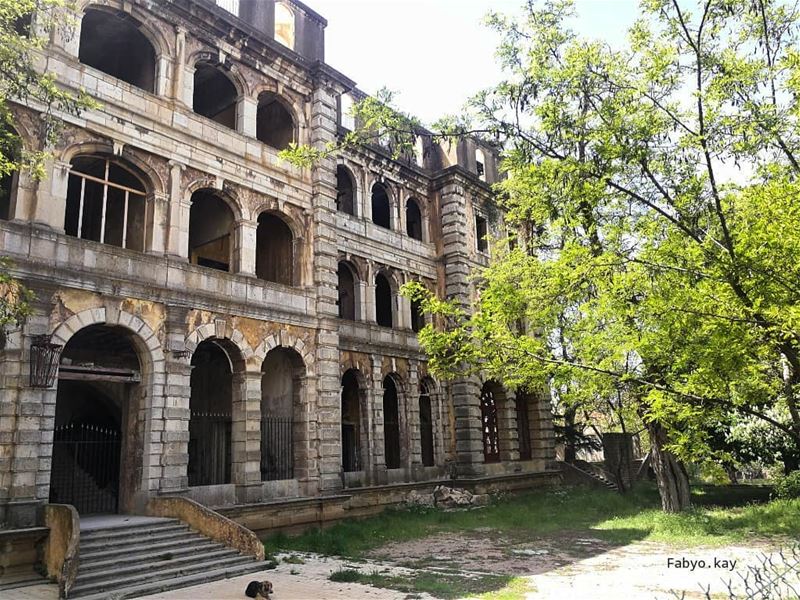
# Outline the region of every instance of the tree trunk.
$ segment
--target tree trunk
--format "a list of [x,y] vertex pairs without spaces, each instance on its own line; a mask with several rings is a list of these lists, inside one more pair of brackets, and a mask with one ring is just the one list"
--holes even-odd
[[662,505],[664,511],[670,513],[680,512],[691,508],[689,483],[687,474],[681,462],[673,455],[664,448],[668,442],[666,431],[657,421],[646,424],[651,443],[651,464],[654,471]]

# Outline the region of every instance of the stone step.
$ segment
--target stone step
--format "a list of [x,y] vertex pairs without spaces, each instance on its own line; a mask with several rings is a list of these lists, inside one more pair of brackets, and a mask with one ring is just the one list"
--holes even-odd
[[81,590],[88,587],[97,586],[104,590],[134,584],[145,581],[201,572],[210,568],[219,568],[230,565],[244,564],[253,560],[251,557],[241,555],[234,550],[228,549],[221,555],[215,555],[210,557],[205,554],[185,557],[167,561],[140,564],[123,567],[114,567],[87,573],[79,572],[73,590]]
[[152,524],[137,526],[86,530],[82,530],[80,534],[80,542],[93,542],[101,540],[111,542],[115,542],[138,536],[145,537],[162,533],[169,532],[185,531],[189,529],[187,525],[177,521],[160,524]]
[[[189,533],[177,539],[176,538],[163,540],[157,542],[145,541],[139,544],[120,546],[104,546],[95,548],[90,552],[80,547],[80,558],[81,562],[93,560],[97,558],[110,558],[122,555],[133,555],[147,552],[166,551],[171,548],[181,548],[192,547],[199,548],[199,542],[211,543],[211,540],[200,535],[199,540],[190,533]],[[189,541],[194,539],[196,543]]]
[[162,579],[126,584],[114,589],[105,590],[94,587],[80,590],[72,589],[69,594],[69,598],[80,598],[84,600],[121,600],[127,598],[133,598],[225,579],[259,571],[264,568],[264,563],[251,558],[241,557],[246,562],[236,565],[229,565],[222,568],[215,567],[213,563],[203,566],[204,570],[194,574],[176,574],[168,575],[164,574]]
[[142,564],[160,564],[169,561],[176,561],[186,557],[196,561],[200,552],[203,558],[222,556],[235,551],[222,544],[210,542],[153,552],[144,552],[116,557],[105,560],[98,560],[82,561],[79,568],[80,576],[111,568],[122,569]]
[[177,531],[168,531],[161,533],[157,533],[146,536],[130,536],[116,540],[112,538],[108,539],[100,538],[88,541],[80,540],[80,549],[82,556],[84,552],[89,554],[112,547],[115,549],[121,549],[153,543],[154,544],[169,541],[187,541],[194,538],[198,535],[187,528]]

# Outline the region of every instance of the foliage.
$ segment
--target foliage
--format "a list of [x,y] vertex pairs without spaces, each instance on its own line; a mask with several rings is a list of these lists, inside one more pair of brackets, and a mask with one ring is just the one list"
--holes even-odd
[[769,500],[769,489],[755,486],[696,487],[693,491],[694,509],[678,514],[665,514],[659,510],[658,494],[651,485],[641,484],[625,496],[604,490],[577,488],[534,492],[507,497],[481,510],[448,512],[433,508],[425,512],[396,509],[365,519],[340,522],[324,530],[313,529],[293,538],[281,533],[270,538],[265,542],[268,549],[316,552],[324,554],[359,558],[369,551],[391,542],[418,539],[441,532],[468,532],[490,528],[498,534],[529,537],[581,532],[615,543],[627,543],[639,539],[691,545],[720,545],[751,540],[753,536],[793,536],[800,528],[800,500]]
[[[27,170],[35,180],[44,177],[44,161],[53,142],[58,138],[60,121],[55,112],[77,114],[83,110],[97,105],[82,92],[76,96],[60,87],[52,73],[42,72],[38,53],[49,40],[49,32],[56,27],[68,36],[72,24],[64,18],[65,11],[72,5],[66,0],[0,0],[0,124],[0,179],[18,171]],[[0,256],[0,332],[9,324],[19,324],[29,313],[32,294],[10,276],[8,261]],[[38,116],[35,131],[29,132],[36,138],[38,146],[24,149],[14,123],[10,102],[21,102],[37,108]],[[32,19],[34,10],[36,14],[35,24]]]
[[787,475],[781,477],[775,482],[774,489],[774,497],[780,499],[800,499],[800,471],[795,471]]

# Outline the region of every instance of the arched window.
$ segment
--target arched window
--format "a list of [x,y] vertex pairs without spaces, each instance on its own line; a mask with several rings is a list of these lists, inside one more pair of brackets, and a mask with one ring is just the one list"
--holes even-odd
[[237,116],[236,112],[238,93],[234,84],[221,67],[202,61],[196,64],[194,78],[193,109],[195,113],[199,114],[219,124],[232,129],[236,129]]
[[258,219],[258,226],[256,240],[257,251],[256,258],[256,276],[263,280],[285,285],[293,285],[293,236],[291,230],[283,220],[274,214],[262,213]]
[[356,307],[355,278],[351,269],[346,263],[340,262],[337,269],[338,287],[338,299],[339,317],[344,319],[355,320],[356,316]]
[[152,93],[154,89],[155,79],[155,52],[148,38],[141,32],[139,23],[122,11],[111,12],[89,8],[82,19],[79,55],[80,62],[121,80]]
[[408,237],[421,241],[423,240],[422,215],[418,204],[416,200],[412,198],[408,198],[406,206],[406,225]]
[[482,181],[486,181],[486,159],[484,151],[480,148],[476,148],[475,153],[476,168],[476,172],[478,176]]
[[99,156],[81,156],[72,160],[68,183],[65,219],[65,233],[72,236],[139,251],[144,251],[145,233],[146,195],[144,184],[127,168],[107,157]]
[[231,242],[234,224],[234,216],[229,206],[214,192],[210,190],[198,190],[192,196],[191,201],[189,231],[189,257],[190,263],[227,272],[231,271],[231,256],[232,246]]
[[379,183],[373,185],[371,198],[372,212],[372,221],[377,225],[388,229],[391,227],[389,198],[385,187]]
[[231,483],[233,385],[234,385],[232,359],[240,359],[233,345],[209,338],[198,345],[192,356],[190,383],[191,391],[190,400],[188,486],[199,486]]
[[339,165],[336,172],[337,188],[337,210],[351,215],[355,215],[355,185],[348,169],[341,165]]
[[376,321],[378,325],[391,328],[393,325],[393,306],[392,289],[388,280],[385,275],[378,273],[375,278],[375,301]]
[[384,427],[385,457],[386,467],[389,469],[399,468],[401,464],[400,447],[399,410],[397,388],[392,376],[388,376],[384,379],[383,386],[383,405]]
[[423,466],[435,466],[434,452],[433,419],[431,397],[431,390],[429,384],[423,381],[420,387],[419,408],[420,430],[421,458]]
[[286,149],[294,139],[295,124],[291,114],[280,100],[272,93],[267,92],[260,94],[257,111],[256,136],[258,140],[274,148],[281,150]]
[[486,382],[482,388],[480,400],[482,433],[485,463],[490,463],[499,462],[500,458],[499,447],[499,437],[496,400],[495,393],[497,385],[492,382]]
[[340,97],[339,108],[340,118],[339,122],[342,127],[349,130],[355,130],[355,118],[352,112],[353,106],[354,104],[352,96],[348,94],[342,94]]
[[293,11],[283,3],[279,2],[275,4],[275,40],[289,48],[294,50],[295,36],[295,17]]
[[342,433],[342,464],[344,472],[354,472],[362,469],[361,449],[362,445],[361,439],[362,431],[360,424],[360,401],[361,393],[355,369],[349,369],[342,378],[341,405]]
[[302,420],[296,417],[302,413],[302,383],[305,368],[302,359],[296,351],[281,346],[271,350],[266,356],[262,364],[261,401],[261,479],[265,481],[293,479],[295,472],[296,444],[301,444],[302,434]]

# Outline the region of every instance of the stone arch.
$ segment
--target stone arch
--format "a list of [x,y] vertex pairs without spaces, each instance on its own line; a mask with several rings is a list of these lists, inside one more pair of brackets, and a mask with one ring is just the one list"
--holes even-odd
[[263,143],[278,150],[286,149],[291,142],[298,142],[300,127],[297,110],[283,95],[270,91],[263,91],[256,96],[257,107],[256,114],[256,138]]
[[360,280],[357,269],[352,263],[342,258],[337,265],[337,282],[339,317],[344,319],[355,320],[358,318],[360,301],[359,294],[360,289],[359,282]]
[[403,429],[402,425],[403,417],[404,392],[400,377],[396,372],[391,372],[384,377],[382,384],[383,391],[382,398],[384,445],[384,456],[387,469],[401,468],[403,461]]
[[314,353],[312,348],[308,347],[302,339],[284,330],[268,335],[255,350],[253,355],[260,365],[270,351],[276,348],[283,348],[294,350],[299,356],[305,366],[306,376],[314,376]]
[[357,206],[358,202],[358,182],[351,168],[343,163],[337,164],[336,178],[337,182],[337,193],[336,206],[337,210],[354,216],[358,214]]
[[123,146],[121,153],[110,141],[98,139],[91,141],[84,141],[71,144],[62,149],[59,155],[60,162],[69,164],[74,158],[84,155],[102,155],[122,163],[135,173],[144,183],[149,194],[166,194],[167,186],[160,173],[148,162],[128,150]]
[[342,364],[340,402],[342,469],[343,473],[359,472],[367,468],[370,461],[370,446],[368,386],[367,379],[362,371],[356,366],[346,368]]
[[247,79],[239,66],[228,57],[224,62],[220,62],[219,57],[219,52],[206,49],[201,49],[193,52],[187,56],[187,63],[191,68],[196,69],[198,63],[205,62],[220,69],[225,72],[235,87],[239,97],[248,97],[252,95],[251,86],[248,84]]
[[[186,336],[185,341],[185,347],[192,354],[201,342],[207,339],[229,340],[238,350],[244,363],[249,362],[251,358],[256,355],[242,332],[238,329],[231,326],[227,321],[221,319],[211,323],[206,323],[199,326]],[[245,371],[244,366],[240,370]]]
[[242,200],[233,188],[226,186],[218,189],[216,180],[211,177],[201,177],[192,181],[185,186],[183,192],[183,198],[185,203],[190,203],[192,195],[198,191],[205,190],[219,197],[231,210],[235,221],[241,220],[245,218],[245,211]]

